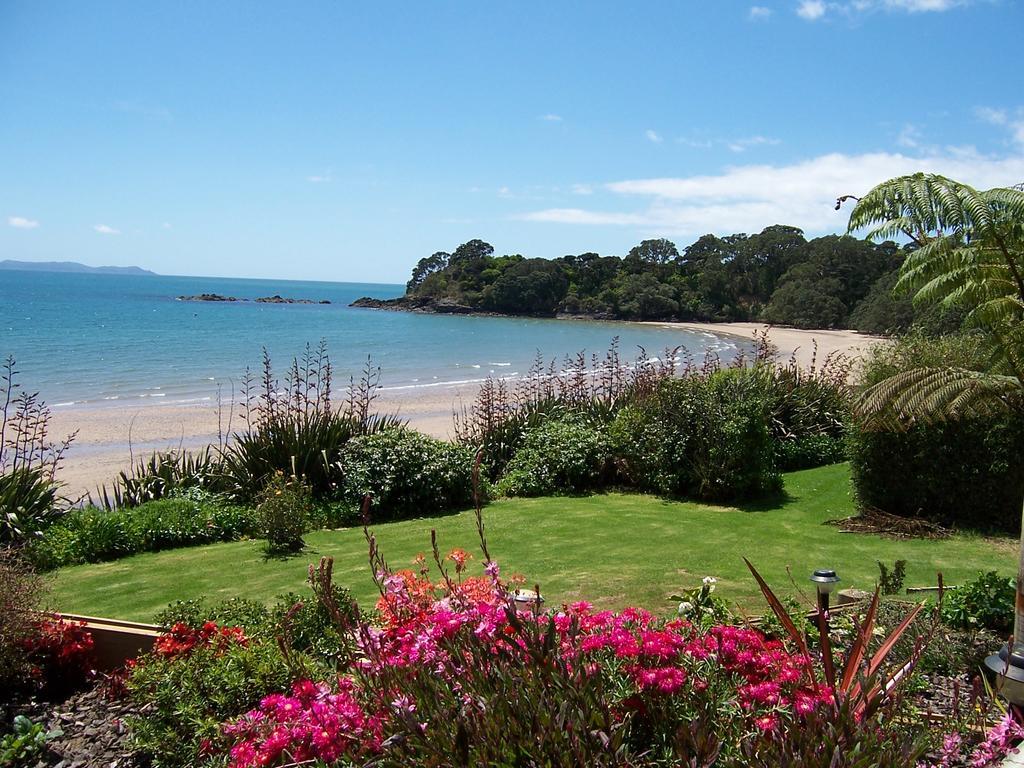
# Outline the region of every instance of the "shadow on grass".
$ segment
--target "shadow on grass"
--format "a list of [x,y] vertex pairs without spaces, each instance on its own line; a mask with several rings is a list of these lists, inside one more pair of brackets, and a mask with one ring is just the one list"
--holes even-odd
[[799,499],[783,489],[768,495],[739,502],[728,506],[744,512],[768,512],[777,511],[782,507]]
[[302,558],[307,558],[311,556],[317,556],[319,552],[304,546],[296,550],[280,551],[271,551],[264,547],[262,557],[264,562],[276,561],[277,562],[286,562]]

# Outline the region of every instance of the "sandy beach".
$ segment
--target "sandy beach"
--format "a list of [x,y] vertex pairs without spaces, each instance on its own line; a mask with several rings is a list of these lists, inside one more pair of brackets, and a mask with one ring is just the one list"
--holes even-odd
[[[127,407],[54,408],[51,433],[54,438],[78,432],[59,474],[67,495],[73,498],[113,480],[123,468],[155,451],[179,448],[194,449],[218,442],[218,432],[225,434],[242,426],[237,417],[231,419],[229,411],[208,403],[184,406],[152,405]],[[416,429],[439,438],[451,437],[453,411],[472,401],[477,391],[476,383],[417,388],[382,389],[377,402],[379,410],[399,413]],[[781,360],[794,355],[802,365],[810,364],[816,340],[818,360],[833,352],[857,356],[869,346],[884,340],[848,331],[771,328],[768,336],[778,348]],[[748,339],[768,326],[758,323],[728,323],[718,324],[684,323],[677,324],[655,323],[659,325]]]

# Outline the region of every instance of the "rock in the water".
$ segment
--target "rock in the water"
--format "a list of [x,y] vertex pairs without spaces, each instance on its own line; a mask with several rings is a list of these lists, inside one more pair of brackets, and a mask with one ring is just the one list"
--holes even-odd
[[240,300],[235,297],[211,293],[204,293],[199,295],[187,296],[178,296],[177,300],[181,301],[206,302],[236,302]]

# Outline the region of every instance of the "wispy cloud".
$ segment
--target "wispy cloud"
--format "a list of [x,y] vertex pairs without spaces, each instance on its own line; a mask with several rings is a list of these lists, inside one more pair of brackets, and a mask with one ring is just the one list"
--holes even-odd
[[813,21],[823,18],[826,14],[853,17],[859,15],[877,12],[924,13],[933,12],[942,12],[974,4],[975,0],[850,0],[831,2],[820,0],[803,0],[796,6],[796,14],[802,18]]
[[173,229],[173,227],[171,223],[167,222],[163,222],[161,226],[163,230],[169,230]]
[[1009,131],[1011,140],[1018,144],[1024,145],[1024,107],[1018,107],[1014,110],[983,106],[975,108],[975,115],[984,122],[1000,127],[1004,127]]
[[511,189],[507,186],[501,186],[497,191],[497,196],[501,198],[509,198],[513,197]]
[[771,138],[760,135],[756,135],[725,142],[730,150],[737,153],[743,152],[752,147],[771,145],[777,145],[781,143],[779,139]]
[[563,117],[557,114],[549,113],[539,116],[538,120],[549,122],[563,122]]
[[920,147],[922,136],[920,129],[911,124],[907,124],[902,127],[896,139],[897,146],[911,149]]
[[650,141],[654,143],[662,143],[663,139],[662,136],[652,129],[647,129],[644,134],[646,138]]
[[697,139],[686,137],[675,138],[676,143],[696,149],[710,149],[717,146],[726,148],[735,153],[740,153],[754,147],[763,146],[773,146],[781,144],[780,139],[758,135],[752,135],[747,137],[731,138],[713,138]]
[[593,185],[588,184],[577,183],[572,185],[571,190],[573,194],[580,195],[592,195],[594,191]]
[[40,227],[40,221],[18,216],[9,216],[7,220],[9,226],[21,229],[34,229]]
[[826,4],[821,0],[802,0],[796,11],[797,15],[807,20],[817,20],[824,16],[826,12]]
[[306,180],[311,183],[329,183],[333,181],[333,176],[331,171],[324,172],[326,173],[306,176]]
[[[860,194],[884,180],[897,175],[921,171],[941,173],[981,188],[1011,185],[1024,180],[1024,153],[1001,157],[980,154],[972,148],[948,148],[940,153],[910,154],[882,152],[853,155],[833,153],[786,165],[745,165],[729,167],[715,175],[635,179],[606,183],[604,189],[622,198],[617,210],[591,210],[580,208],[553,208],[523,213],[518,218],[535,222],[633,227],[645,233],[671,235],[698,235],[708,232],[754,232],[776,223],[792,224],[813,233],[844,231],[849,211],[834,211],[834,200],[842,194]],[[635,210],[629,203],[635,200],[644,204]]]
[[748,14],[748,19],[752,21],[764,21],[770,18],[773,12],[771,8],[763,6],[755,5],[750,7]]
[[1006,110],[983,106],[975,108],[975,113],[978,118],[984,122],[996,125],[1005,125],[1008,120],[1008,114]]
[[120,235],[121,231],[105,224],[97,224],[92,227],[97,233],[105,235]]

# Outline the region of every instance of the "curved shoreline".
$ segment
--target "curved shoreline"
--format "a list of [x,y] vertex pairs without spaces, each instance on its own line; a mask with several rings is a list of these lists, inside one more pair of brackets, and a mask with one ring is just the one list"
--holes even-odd
[[[219,411],[215,401],[185,404],[135,403],[129,408],[124,400],[116,404],[61,407],[54,409],[50,432],[57,439],[77,430],[78,434],[57,477],[65,483],[65,494],[74,497],[112,481],[120,470],[154,451],[182,447],[194,449],[218,442],[218,416],[222,430],[227,431],[230,411],[226,404]],[[857,357],[870,346],[885,340],[851,331],[812,330],[770,327],[760,323],[684,323],[646,322],[669,329],[688,330],[750,342],[756,332],[768,330],[769,338],[778,348],[779,357],[784,360],[793,355],[801,365],[810,365],[816,340],[818,363],[832,352]],[[411,426],[434,437],[451,438],[452,413],[475,398],[480,382],[440,382],[429,387],[381,389],[375,405],[381,410],[395,412],[408,420]],[[232,429],[240,428],[237,413],[231,420]]]

